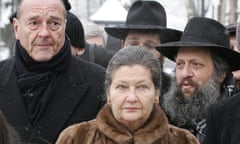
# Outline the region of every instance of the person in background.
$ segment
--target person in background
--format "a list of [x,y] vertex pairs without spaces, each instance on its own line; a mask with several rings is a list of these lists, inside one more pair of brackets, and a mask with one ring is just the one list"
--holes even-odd
[[[180,39],[181,33],[180,31],[172,29],[166,27],[166,23],[167,19],[165,10],[163,6],[159,3],[155,1],[136,1],[130,8],[127,16],[126,23],[123,25],[105,27],[105,31],[110,35],[114,37],[118,38],[122,40],[122,48],[123,48],[129,45],[140,46],[145,48],[154,54],[159,60],[162,67],[164,62],[164,57],[156,50],[155,46],[165,42],[172,41],[176,41]],[[170,86],[171,76],[168,74],[162,71],[162,79],[164,83],[161,92],[163,94],[167,92]],[[160,99],[160,103],[163,101]]]
[[120,48],[121,50],[121,40],[117,38],[110,35],[107,35],[106,48],[107,49],[116,53]]
[[87,43],[99,46],[101,48],[106,48],[106,38],[105,34],[106,35],[103,27],[90,21],[86,21],[84,26],[85,28],[85,39]]
[[[227,25],[226,28],[229,33],[230,42],[231,46],[232,49],[239,53],[240,53],[240,49],[239,45],[237,41],[237,32],[236,34],[237,28],[236,30],[237,24],[235,23],[234,23]],[[235,81],[235,91],[239,92],[240,90],[240,70],[235,70],[237,71],[233,71],[233,77]]]
[[67,13],[67,17],[66,30],[65,30],[67,35],[69,38],[71,42],[71,51],[73,55],[78,56],[83,55],[85,51],[85,44],[84,31],[82,23],[80,21],[76,15],[71,12],[68,11]]
[[238,52],[240,52],[240,47],[239,49],[238,43],[236,37],[237,32],[236,34],[236,28],[237,24],[235,23],[233,23],[228,25],[227,24],[226,29],[229,34],[230,41],[231,47],[232,49]]
[[0,107],[10,125],[19,133],[22,143],[54,143],[61,130],[74,123],[94,119],[105,102],[102,99],[104,92],[103,86],[104,82],[105,69],[99,66],[82,60],[72,56],[70,48],[70,40],[65,36],[66,22],[66,10],[62,0],[22,0],[19,5],[16,16],[13,20],[13,26],[16,38],[15,51],[15,55],[9,59],[0,63]]
[[159,106],[159,98],[161,83],[161,68],[158,59],[150,52],[145,49],[138,46],[130,46],[120,50],[114,55],[109,64],[106,71],[105,87],[105,91],[107,99],[107,103],[98,114],[96,119],[86,122],[75,124],[62,131],[56,143],[59,144],[71,143],[72,144],[87,143],[91,144],[95,143],[104,144],[111,144],[115,143],[122,144],[132,143],[143,144],[198,144],[197,140],[191,133],[186,130],[178,128],[169,124],[166,116]]
[[176,62],[176,76],[171,88],[170,91],[163,96],[163,102],[162,106],[169,118],[170,123],[182,128],[188,129],[190,131],[203,143],[205,138],[206,120],[206,114],[209,106],[217,101],[233,95],[232,86],[232,75],[231,71],[236,70],[240,68],[240,63],[234,63],[233,61],[240,59],[240,54],[234,51],[230,48],[229,37],[224,26],[218,22],[212,19],[201,17],[195,17],[190,19],[186,26],[182,35],[180,41],[160,44],[157,48],[163,55]]
[[70,12],[67,12],[67,16],[66,33],[69,38],[71,42],[71,48],[72,54],[81,58],[87,61],[95,63],[100,65],[106,68],[108,63],[112,56],[115,53],[107,49],[103,48],[100,47],[95,44],[90,44],[87,42],[86,41],[84,35],[84,28],[81,22],[78,17],[74,14]]

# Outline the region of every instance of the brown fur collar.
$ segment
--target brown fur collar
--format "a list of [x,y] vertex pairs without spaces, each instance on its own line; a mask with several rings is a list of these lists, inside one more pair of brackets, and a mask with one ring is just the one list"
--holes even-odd
[[152,113],[149,118],[144,125],[137,130],[133,133],[130,132],[125,126],[120,123],[114,118],[112,113],[111,108],[109,105],[105,105],[101,111],[99,113],[96,119],[97,119],[97,124],[100,131],[107,137],[117,143],[126,143],[130,142],[141,143],[149,143],[147,144],[153,143],[157,141],[167,133],[168,129],[168,121],[164,113],[158,105],[155,105]]
[[159,106],[155,105],[152,113],[149,118],[144,125],[134,132],[132,133],[123,125],[116,120],[113,116],[110,106],[106,105],[106,106],[102,108],[98,115],[96,119],[86,122],[82,122],[71,126],[65,129],[60,135],[56,144],[65,144],[69,143],[74,144],[111,144],[115,143],[120,144],[199,144],[198,140],[188,131],[168,124],[167,118]]

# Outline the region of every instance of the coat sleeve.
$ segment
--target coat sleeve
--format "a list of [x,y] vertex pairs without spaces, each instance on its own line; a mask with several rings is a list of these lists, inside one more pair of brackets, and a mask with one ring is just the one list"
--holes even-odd
[[176,127],[177,126],[169,125],[170,131],[174,136],[177,140],[178,144],[200,144],[200,143],[196,137],[191,133],[188,130]]
[[82,142],[82,144],[84,143],[84,138],[85,138],[87,134],[89,129],[88,128],[89,123],[87,122],[80,122],[82,123],[75,124],[68,127],[61,132],[56,142],[56,144],[81,144],[78,142]]
[[214,126],[215,126],[214,122],[213,113],[213,107],[211,107],[208,109],[207,120],[206,118],[207,122],[206,135],[206,137],[204,143],[205,144],[217,144],[216,140],[215,142],[215,136],[216,138],[215,134],[215,130]]

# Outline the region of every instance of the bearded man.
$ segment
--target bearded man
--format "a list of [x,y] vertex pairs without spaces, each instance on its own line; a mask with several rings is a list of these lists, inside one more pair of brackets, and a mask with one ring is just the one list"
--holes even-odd
[[[185,128],[191,131],[199,140],[202,144],[204,142],[206,123],[206,113],[209,106],[218,100],[222,99],[233,94],[234,88],[233,90],[232,76],[231,71],[240,68],[240,63],[234,63],[233,60],[240,59],[240,54],[232,50],[229,43],[229,38],[224,26],[218,22],[212,19],[200,17],[193,17],[188,23],[185,28],[180,41],[162,44],[156,48],[165,56],[176,62],[176,72],[175,81],[173,81],[171,88],[163,97],[162,106],[168,116],[171,123],[179,127]],[[209,31],[205,31],[207,27]]]

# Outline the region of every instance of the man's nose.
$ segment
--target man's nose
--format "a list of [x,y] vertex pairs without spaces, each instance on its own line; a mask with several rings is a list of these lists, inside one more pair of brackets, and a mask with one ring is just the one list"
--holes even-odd
[[193,76],[193,72],[190,66],[186,65],[185,65],[181,71],[181,74],[183,78],[192,77]]
[[139,41],[139,46],[145,48],[145,44],[140,42]]
[[48,36],[50,32],[49,33],[48,25],[45,23],[44,22],[40,28],[38,35],[44,37],[44,36]]

